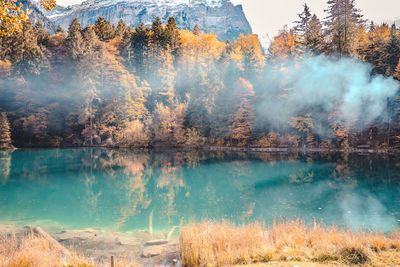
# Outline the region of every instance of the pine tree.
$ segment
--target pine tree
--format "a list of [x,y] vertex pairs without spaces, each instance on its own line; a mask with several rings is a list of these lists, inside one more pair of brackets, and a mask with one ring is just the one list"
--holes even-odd
[[68,35],[66,39],[65,38],[65,43],[67,50],[68,55],[73,59],[76,60],[81,58],[83,54],[83,50],[84,48],[83,46],[82,29],[81,25],[76,17],[72,20],[72,21],[69,26]]
[[166,39],[166,43],[169,47],[173,55],[176,55],[180,46],[180,35],[179,30],[176,23],[175,19],[172,17],[170,17],[166,25],[165,30]]
[[121,37],[119,38],[123,38],[126,33],[130,31],[130,27],[126,25],[126,23],[121,19],[120,19],[117,26],[115,31],[115,35]]
[[60,26],[58,26],[56,30],[56,33],[64,33],[65,32],[63,28]]
[[150,66],[149,67],[148,57],[150,53],[150,29],[143,23],[138,27],[136,28],[135,32],[132,33],[131,38],[131,53],[134,54],[130,56],[131,60],[130,61],[131,66],[135,67],[136,73],[140,76],[145,76],[149,70]]
[[386,76],[392,76],[398,64],[400,57],[400,38],[397,33],[397,31],[395,25],[392,25],[390,33],[390,40],[385,47],[385,49],[382,54],[383,57],[382,60],[385,67],[386,68],[385,73]]
[[115,31],[114,27],[110,22],[110,21],[104,19],[104,17],[99,17],[93,26],[93,28],[100,41],[107,41],[113,39],[115,36]]
[[303,38],[303,43],[306,47],[308,52],[313,55],[317,55],[321,54],[324,50],[326,45],[325,44],[325,38],[323,32],[322,24],[317,16],[314,14],[311,18],[310,22],[309,23],[308,28]]
[[39,20],[39,22],[36,23],[34,27],[34,31],[37,37],[37,41],[39,45],[46,45],[48,41],[49,37],[49,33],[48,32],[42,25]]
[[199,24],[196,24],[193,29],[193,33],[196,35],[198,35],[203,31],[201,31],[199,26],[197,25]]
[[312,17],[311,12],[307,4],[304,4],[304,9],[302,13],[297,15],[300,19],[299,21],[295,21],[296,25],[294,27],[294,33],[298,35],[299,36],[305,36],[309,28],[309,25]]
[[13,34],[10,38],[9,48],[10,50],[10,58],[13,65],[13,69],[14,73],[25,75],[34,75],[36,76],[40,74],[42,70],[48,67],[48,62],[43,53],[38,45],[37,37],[30,20],[23,23],[22,30]]
[[395,69],[393,76],[393,77],[399,81],[400,81],[400,60],[399,60],[396,68]]
[[340,57],[342,56],[355,55],[358,31],[358,27],[363,26],[364,22],[360,13],[360,10],[355,7],[355,0],[328,0],[328,10],[327,8],[328,15],[325,20],[326,34],[330,41],[330,52],[336,54]]
[[6,113],[2,112],[0,116],[0,149],[8,149],[13,147],[12,144],[12,142],[10,128]]

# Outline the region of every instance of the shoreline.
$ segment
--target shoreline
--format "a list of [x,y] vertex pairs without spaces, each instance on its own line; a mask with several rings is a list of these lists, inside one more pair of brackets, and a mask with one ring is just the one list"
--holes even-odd
[[103,230],[90,228],[78,229],[69,229],[62,227],[58,227],[42,228],[38,225],[30,225],[0,224],[0,236],[2,240],[15,238],[19,242],[34,236],[40,239],[44,239],[53,249],[58,251],[66,259],[71,258],[71,255],[80,255],[93,261],[96,266],[109,266],[111,256],[114,256],[117,261],[122,257],[124,261],[131,262],[143,266],[155,265],[165,263],[172,266],[179,261],[179,245],[177,237],[171,237],[166,233],[151,233],[146,230],[136,230],[125,232]]
[[[224,221],[220,222],[206,221],[185,225],[182,229],[178,240],[171,240],[163,234],[152,234],[143,230],[128,232],[107,232],[93,229],[71,230],[44,230],[39,226],[27,226],[19,227],[7,224],[0,224],[0,234],[3,238],[0,246],[7,246],[9,241],[14,248],[5,248],[6,254],[0,256],[0,260],[20,262],[21,254],[33,258],[22,258],[26,261],[34,262],[40,258],[46,260],[51,251],[56,252],[58,259],[64,263],[79,260],[82,266],[110,266],[110,260],[115,259],[118,266],[339,266],[352,266],[356,265],[377,266],[384,264],[397,267],[400,263],[400,235],[398,230],[385,234],[373,231],[354,231],[330,225],[315,223],[311,226],[307,226],[302,220],[280,221],[268,226],[257,222],[238,225]],[[13,240],[24,243],[29,243],[28,247],[24,245],[18,248]],[[34,246],[44,242],[48,244],[41,247]],[[22,250],[29,248],[30,254],[25,254]],[[48,251],[41,251],[44,247]]]
[[135,151],[168,151],[172,150],[181,151],[221,151],[244,152],[268,152],[291,153],[308,153],[306,152],[315,153],[351,153],[374,154],[400,154],[400,149],[390,148],[323,148],[311,147],[307,148],[289,147],[239,147],[217,146],[207,146],[209,145],[196,148],[189,146],[179,146],[175,147],[171,146],[157,146],[144,148],[103,146],[76,146],[54,147],[15,147],[12,149],[5,149],[0,151],[11,152],[21,150],[51,149],[79,149],[86,148],[109,149],[123,149]]

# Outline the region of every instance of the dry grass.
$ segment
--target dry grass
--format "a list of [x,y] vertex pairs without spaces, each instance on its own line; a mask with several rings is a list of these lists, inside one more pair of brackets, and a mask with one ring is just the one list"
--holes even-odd
[[181,229],[180,240],[181,259],[183,264],[189,266],[219,266],[237,264],[247,264],[261,262],[271,262],[264,266],[289,262],[298,262],[303,264],[344,265],[400,266],[400,233],[395,233],[388,235],[363,231],[355,232],[348,230],[339,229],[333,226],[329,227],[316,223],[310,227],[300,221],[275,223],[267,228],[258,223],[237,226],[226,222],[219,223],[207,222],[189,225]]
[[[105,265],[101,264],[95,264],[93,260],[83,256],[78,253],[72,253],[68,258],[56,249],[44,238],[32,233],[18,239],[14,236],[0,236],[0,267],[58,267],[62,266],[69,267],[84,267],[105,266],[109,266],[109,263]],[[124,266],[135,266],[134,264],[129,262],[123,257],[116,259],[115,267]]]

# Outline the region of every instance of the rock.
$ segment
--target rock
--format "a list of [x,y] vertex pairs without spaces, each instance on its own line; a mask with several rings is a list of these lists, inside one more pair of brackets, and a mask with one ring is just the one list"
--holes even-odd
[[168,242],[167,240],[159,239],[157,240],[151,240],[146,242],[145,245],[146,246],[162,245],[167,244]]
[[146,247],[143,249],[142,256],[145,257],[152,257],[156,256],[161,255],[164,249],[164,246],[162,245],[157,245],[159,246],[154,246]]
[[157,245],[149,246],[144,248],[142,253],[142,257],[148,258],[150,257],[161,256],[161,255],[165,256],[171,254],[176,254],[178,251],[178,244],[165,244],[163,245]]
[[48,18],[46,16],[42,11],[41,8],[32,1],[26,0],[17,0],[16,3],[18,5],[22,4],[23,6],[23,10],[26,11],[29,9],[30,13],[29,12],[29,17],[32,22],[33,26],[35,23],[40,22],[44,28],[48,30],[52,34],[56,32],[56,27],[54,23]]
[[54,24],[59,25],[66,29],[74,17],[77,17],[80,23],[84,26],[88,24],[94,24],[99,16],[101,16],[115,24],[121,19],[125,21],[127,25],[139,26],[142,22],[150,26],[157,16],[165,23],[167,22],[169,17],[174,17],[177,23],[178,28],[192,30],[197,23],[201,30],[208,33],[214,32],[221,41],[235,41],[241,33],[245,35],[252,33],[251,27],[245,16],[241,5],[234,5],[228,0],[197,0],[190,3],[186,0],[133,0],[129,1],[123,0],[87,0],[78,5],[65,7],[59,6],[48,14],[47,12],[47,16]]

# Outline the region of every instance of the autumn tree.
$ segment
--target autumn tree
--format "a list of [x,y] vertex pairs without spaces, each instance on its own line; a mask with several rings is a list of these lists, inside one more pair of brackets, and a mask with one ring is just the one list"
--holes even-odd
[[361,31],[360,34],[360,39],[359,37],[357,52],[361,59],[372,64],[374,73],[385,74],[387,67],[385,64],[386,60],[385,54],[386,48],[391,38],[391,30],[385,23],[380,26],[371,25],[369,32]]
[[82,108],[80,115],[80,122],[86,125],[82,133],[85,138],[85,142],[93,146],[94,142],[102,143],[95,126],[96,113],[98,110],[99,105],[101,101],[99,89],[102,81],[101,62],[103,45],[98,39],[94,31],[92,26],[88,26],[84,31],[83,40],[84,48],[82,56],[78,64],[79,72],[79,77],[82,82],[82,87],[84,88],[81,93],[83,101]]
[[350,141],[351,133],[353,129],[351,121],[353,120],[354,121],[351,116],[348,116],[347,121],[343,118],[343,116],[340,112],[336,110],[329,114],[328,121],[330,122],[330,126],[333,131],[337,147],[345,148],[349,148],[350,146]]
[[300,43],[298,42],[299,36],[295,33],[293,29],[288,30],[285,26],[280,32],[278,36],[274,37],[274,38],[270,45],[269,50],[270,56],[273,61],[286,61],[291,58],[298,58],[302,56],[303,52]]
[[237,99],[237,103],[235,107],[236,111],[230,116],[231,123],[229,127],[230,133],[230,138],[235,141],[236,144],[241,145],[246,145],[252,136],[252,132],[254,125],[254,109],[252,104],[253,98],[255,94],[253,86],[251,83],[243,78],[240,78],[237,83],[237,86],[235,90],[235,95]]
[[12,144],[11,134],[10,127],[7,117],[6,113],[2,112],[0,118],[0,149],[8,149],[13,147]]
[[304,146],[312,144],[314,140],[312,133],[313,127],[314,129],[314,124],[312,118],[312,113],[308,113],[303,116],[294,117],[290,119],[289,125],[294,128],[298,131],[301,137],[302,142]]
[[265,64],[265,58],[263,50],[257,36],[255,35],[247,35],[249,36],[240,35],[237,41],[233,44],[233,49],[237,48],[237,50],[241,52],[243,64],[244,69],[248,72],[247,75],[249,75],[254,72],[261,72]]
[[168,146],[175,146],[183,144],[185,142],[184,117],[186,108],[186,104],[182,103],[176,103],[170,107],[165,105],[161,103],[157,103],[154,112],[152,128],[153,128],[153,135],[154,133],[153,143],[157,145]]

